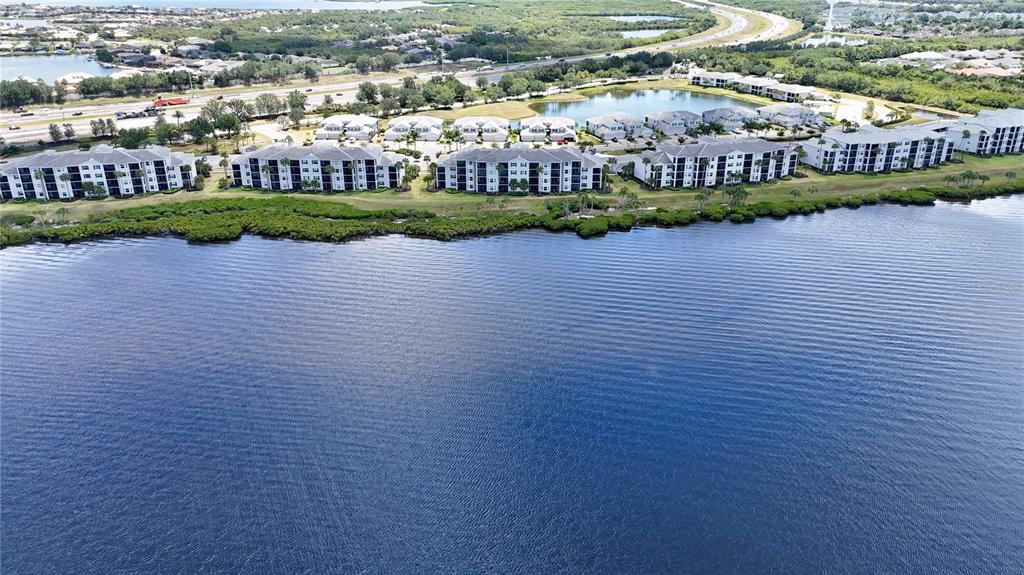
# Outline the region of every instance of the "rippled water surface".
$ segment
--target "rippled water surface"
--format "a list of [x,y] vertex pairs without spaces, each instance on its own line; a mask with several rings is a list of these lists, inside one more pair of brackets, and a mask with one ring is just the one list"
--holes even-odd
[[200,246],[169,238],[18,247],[0,252],[0,311],[2,572],[6,575],[48,573],[646,573],[844,573],[1019,574],[1024,559],[1024,197],[928,208],[869,207],[746,225],[706,224],[671,230],[648,228],[592,240],[534,231],[451,243],[388,237],[337,245],[245,238],[235,243]]

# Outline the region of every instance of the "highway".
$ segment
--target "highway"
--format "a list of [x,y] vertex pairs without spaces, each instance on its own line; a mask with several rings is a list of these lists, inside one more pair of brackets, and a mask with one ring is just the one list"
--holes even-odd
[[[711,12],[728,23],[721,29],[716,28],[686,38],[613,52],[614,55],[623,56],[640,51],[669,50],[712,45],[736,45],[782,37],[799,24],[780,16],[759,11],[734,7],[719,3],[672,0],[680,4],[697,8],[710,8]],[[135,102],[100,103],[90,104],[88,100],[69,103],[62,107],[40,107],[33,109],[34,115],[27,117],[8,111],[0,112],[0,136],[10,143],[21,142],[49,141],[48,124],[71,123],[79,137],[91,135],[89,121],[98,118],[113,118],[117,111],[138,111],[150,104],[153,98],[141,98]],[[329,81],[301,88],[307,92],[309,106],[317,107],[328,94],[338,103],[352,102],[358,85],[367,79],[362,78],[333,82]],[[471,70],[456,73],[457,79],[473,86],[477,77],[483,76],[493,81],[508,72],[556,63],[560,60],[552,58],[494,66],[488,71]],[[261,85],[223,95],[223,99],[242,99],[251,101],[261,93],[272,93],[282,97],[297,88],[290,86]],[[172,115],[176,109],[184,113],[183,121],[196,117],[204,104],[218,97],[216,91],[194,96],[190,105],[167,108],[166,120],[176,122]],[[155,121],[154,117],[117,120],[118,129],[151,126]],[[402,74],[396,73],[372,78],[377,83],[401,83]],[[566,62],[577,62],[588,58],[603,57],[607,53],[596,53],[560,59]],[[441,73],[418,74],[418,79],[425,79]],[[758,23],[765,21],[770,25],[760,31]],[[20,130],[8,130],[14,124],[21,126]]]

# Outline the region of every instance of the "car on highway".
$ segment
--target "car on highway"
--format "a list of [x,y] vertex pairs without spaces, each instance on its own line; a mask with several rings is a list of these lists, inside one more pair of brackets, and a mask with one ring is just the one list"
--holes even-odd
[[30,112],[26,112],[19,115],[22,117],[25,117],[34,116],[34,113]]
[[20,126],[16,125],[17,124],[12,124],[8,129],[12,131],[15,130],[19,130],[21,129]]
[[71,114],[74,117],[82,116],[84,112],[78,111]]

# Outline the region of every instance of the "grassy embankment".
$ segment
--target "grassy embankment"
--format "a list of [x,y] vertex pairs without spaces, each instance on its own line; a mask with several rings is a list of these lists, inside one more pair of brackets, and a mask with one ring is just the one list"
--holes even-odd
[[[73,204],[7,204],[0,211],[5,224],[0,229],[0,245],[12,245],[40,240],[69,241],[108,236],[179,235],[191,241],[221,241],[234,239],[245,233],[321,241],[337,241],[390,233],[446,240],[532,228],[542,228],[554,231],[574,231],[582,236],[600,235],[610,230],[628,230],[635,224],[686,225],[699,220],[746,222],[761,217],[780,217],[872,203],[931,204],[937,199],[965,200],[1024,191],[1024,182],[1004,177],[999,183],[975,187],[951,187],[923,177],[939,169],[922,172],[884,176],[832,175],[833,185],[821,188],[797,179],[748,189],[752,192],[745,205],[727,207],[717,193],[703,209],[698,209],[694,190],[643,191],[638,194],[646,206],[657,209],[605,211],[617,197],[606,194],[594,196],[598,208],[589,210],[590,219],[562,218],[566,207],[577,213],[581,207],[575,196],[548,198],[532,197],[488,198],[471,194],[427,193],[419,183],[410,193],[370,192],[330,195],[291,194],[287,196],[253,191],[239,191],[160,194],[129,200],[84,201]],[[959,167],[986,174],[1018,164],[1019,157],[970,160]],[[614,191],[636,190],[636,184],[615,178]],[[896,176],[902,185],[885,180]]]

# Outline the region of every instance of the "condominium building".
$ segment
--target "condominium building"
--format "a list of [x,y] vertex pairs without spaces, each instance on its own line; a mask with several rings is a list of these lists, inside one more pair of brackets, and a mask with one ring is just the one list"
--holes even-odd
[[696,70],[690,74],[691,84],[705,87],[730,88],[733,82],[743,77],[739,74],[730,72],[713,72],[701,70]]
[[189,153],[173,152],[166,147],[152,146],[140,149],[114,148],[108,145],[99,145],[85,151],[67,151],[61,152],[50,150],[0,163],[0,194],[3,200],[18,199],[72,199],[98,195],[122,197],[143,193],[192,187],[195,174],[195,156]]
[[535,148],[522,143],[505,148],[495,149],[478,146],[472,146],[448,156],[438,161],[435,173],[435,184],[437,188],[490,194],[516,192],[539,194],[562,193],[599,189],[604,185],[602,170],[606,163],[602,158],[571,147],[549,148]]
[[350,139],[366,141],[377,135],[379,120],[371,116],[348,114],[329,116],[320,122],[320,128],[316,131],[315,140],[335,140]]
[[591,117],[586,119],[586,129],[593,135],[603,140],[614,140],[633,137],[649,137],[653,134],[652,130],[644,125],[643,119],[631,114],[620,112],[614,112]]
[[468,116],[454,120],[453,128],[461,134],[466,141],[471,142],[479,140],[486,142],[503,142],[508,139],[510,121],[499,117],[491,116]]
[[897,170],[926,168],[950,160],[954,149],[953,142],[929,129],[911,126],[888,129],[867,125],[849,133],[841,128],[829,129],[818,137],[802,142],[804,153],[803,162],[825,173],[846,172],[870,173]]
[[940,122],[941,127],[935,131],[954,143],[955,149],[982,156],[1024,152],[1024,110],[1013,108],[1000,110],[985,110],[970,118],[963,118],[950,122]]
[[689,129],[699,126],[703,121],[700,115],[687,111],[671,111],[667,112],[653,113],[645,116],[644,123],[653,130],[657,130],[668,136],[684,134]]
[[389,141],[404,141],[412,131],[417,134],[416,139],[420,141],[436,141],[440,139],[443,126],[443,121],[439,118],[428,116],[403,116],[391,120],[383,138]]
[[794,84],[775,83],[768,86],[766,94],[769,98],[786,102],[802,102],[813,97],[817,94],[817,90],[813,87]]
[[520,121],[520,129],[519,140],[525,142],[543,142],[549,140],[553,142],[564,141],[576,141],[576,121],[569,118],[552,116],[537,116],[524,119]]
[[821,96],[814,87],[783,83],[771,78],[759,76],[746,76],[729,72],[724,73],[696,70],[690,73],[691,84],[701,86],[731,89],[741,92],[787,102],[801,102],[805,100]]
[[781,178],[792,174],[796,171],[798,159],[795,147],[778,144],[755,138],[735,139],[700,139],[697,143],[680,145],[662,142],[652,151],[645,151],[634,165],[634,176],[650,188],[696,188],[743,182],[762,182]]
[[732,81],[730,87],[735,90],[741,92],[765,97],[769,97],[769,89],[778,85],[778,81],[769,78],[756,76],[741,76]]
[[233,158],[231,162],[233,185],[273,190],[291,190],[312,189],[329,192],[337,191],[370,190],[384,188],[399,188],[404,174],[405,156],[384,151],[378,146],[343,147],[334,143],[318,142],[310,146],[274,144]]
[[792,103],[781,103],[761,107],[756,110],[759,119],[780,126],[788,127],[797,126],[823,126],[829,123],[816,111],[803,105]]
[[737,130],[743,127],[745,122],[758,119],[757,113],[748,109],[735,107],[724,107],[707,110],[702,113],[703,122],[709,124],[719,124],[727,130]]

